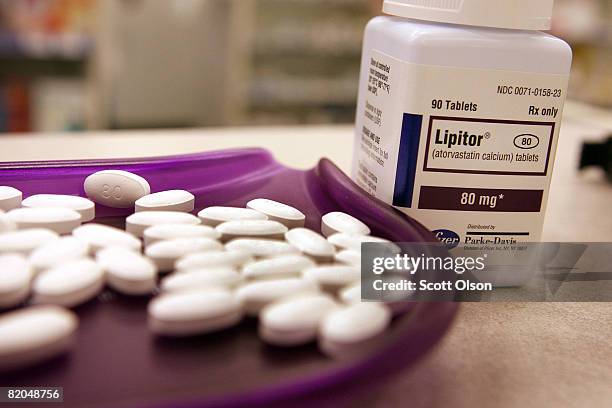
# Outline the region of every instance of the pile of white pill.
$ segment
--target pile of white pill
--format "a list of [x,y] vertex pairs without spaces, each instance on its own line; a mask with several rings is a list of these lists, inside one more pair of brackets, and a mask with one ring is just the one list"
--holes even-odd
[[[304,227],[306,218],[301,211],[285,204],[263,198],[252,200],[243,208],[214,206],[202,209],[193,216],[195,197],[189,191],[173,190],[152,193],[149,184],[144,178],[125,171],[106,170],[90,175],[83,183],[88,198],[51,194],[39,194],[22,199],[22,192],[12,187],[0,186],[0,371],[30,365],[69,351],[78,325],[78,317],[69,309],[93,300],[107,287],[128,296],[153,295],[148,307],[149,328],[154,334],[162,336],[191,336],[214,332],[239,324],[246,316],[258,317],[260,338],[269,344],[287,347],[317,341],[323,352],[334,356],[352,353],[375,341],[391,322],[391,312],[384,304],[360,302],[360,250],[362,242],[389,242],[369,235],[371,230],[360,220],[341,212],[328,213],[321,218],[321,234]],[[134,213],[126,218],[125,230],[95,223],[95,204],[119,208],[134,208]]]

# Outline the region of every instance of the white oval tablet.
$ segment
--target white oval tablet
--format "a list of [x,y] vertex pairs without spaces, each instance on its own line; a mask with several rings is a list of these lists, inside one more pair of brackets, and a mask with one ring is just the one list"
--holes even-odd
[[285,239],[304,253],[314,258],[318,261],[323,262],[332,260],[335,253],[335,247],[319,234],[309,229],[303,228],[296,228],[289,231],[285,234]]
[[190,291],[164,294],[156,298],[148,305],[149,328],[156,334],[168,336],[185,336],[203,334],[227,328],[239,323],[243,316],[241,304],[229,290],[218,288],[203,288]]
[[361,283],[357,282],[344,288],[340,290],[338,296],[343,303],[348,304],[360,303],[362,301],[361,296]]
[[64,263],[43,272],[35,279],[33,286],[33,302],[37,303],[54,304],[67,307],[73,307],[81,304],[94,298],[102,291],[104,284],[104,273],[101,267],[95,261],[88,259],[80,259]]
[[30,290],[30,285],[33,274],[32,269],[26,258],[20,255],[11,254],[0,255],[0,309],[5,308],[13,307],[23,302],[28,297]]
[[85,224],[73,230],[72,235],[76,238],[90,245],[90,253],[93,254],[99,250],[106,247],[121,247],[139,252],[142,246],[142,242],[137,238],[130,234],[120,229],[100,224]]
[[195,199],[194,195],[187,191],[183,190],[168,190],[147,195],[140,198],[135,202],[135,212],[146,211],[171,211],[190,212],[194,210]]
[[96,261],[106,273],[106,281],[109,286],[120,293],[127,295],[143,295],[151,293],[155,289],[157,281],[157,269],[154,263],[149,259],[136,252],[125,248],[117,247],[110,247],[98,251],[96,255]]
[[337,233],[343,233],[359,235],[369,235],[370,231],[369,227],[361,221],[351,215],[341,212],[331,212],[322,216],[321,229],[322,234],[327,237]]
[[225,244],[226,251],[239,251],[247,253],[252,256],[257,257],[272,257],[287,254],[299,254],[300,252],[295,246],[283,241],[268,239],[251,239],[244,238],[240,239],[235,239]]
[[255,316],[260,312],[262,308],[271,303],[288,296],[304,293],[316,293],[319,291],[317,285],[313,282],[298,278],[288,278],[290,279],[267,280],[255,281],[244,285],[237,289],[236,295],[243,305],[245,311],[248,315]]
[[95,173],[87,177],[84,182],[84,188],[87,195],[91,200],[97,203],[108,207],[119,208],[131,208],[138,199],[146,195],[150,194],[150,186],[148,182],[140,176],[126,171],[118,170],[104,170]]
[[13,209],[21,207],[22,199],[22,192],[14,187],[6,186],[0,186],[0,210],[5,211],[9,211]]
[[126,218],[126,231],[138,237],[143,237],[144,231],[146,229],[153,226],[167,224],[180,224],[197,225],[201,223],[200,219],[188,213],[172,211],[146,211],[133,214]]
[[3,210],[0,210],[0,234],[5,232],[12,231],[13,231],[17,229],[17,225],[12,221],[9,218],[5,213],[1,212]]
[[157,265],[159,272],[168,272],[173,270],[175,262],[180,258],[192,253],[210,251],[217,251],[223,249],[223,245],[214,239],[206,238],[182,238],[178,239],[157,242],[147,247],[144,253]]
[[179,259],[175,264],[175,268],[179,271],[186,271],[191,269],[212,268],[224,267],[235,268],[239,267],[253,260],[253,258],[249,253],[241,251],[207,251],[209,252],[196,253],[187,255]]
[[282,239],[284,235],[287,231],[287,227],[277,221],[265,220],[239,220],[235,221],[230,221],[219,224],[215,229],[222,234],[222,239],[225,241],[240,237],[257,238]]
[[67,234],[76,228],[81,225],[81,215],[77,212],[73,210],[65,208],[18,208],[7,213],[8,218],[16,224],[19,229],[40,228],[44,228],[52,230],[60,234]]
[[259,336],[268,343],[280,346],[293,346],[305,344],[316,339],[320,323],[326,315],[338,307],[337,303],[329,296],[322,294],[306,294],[287,298],[267,306],[260,313]]
[[95,204],[91,200],[79,196],[51,194],[36,194],[38,195],[33,195],[23,200],[22,205],[23,207],[32,208],[67,208],[77,211],[81,216],[81,222],[89,222],[95,218]]
[[323,290],[332,292],[334,293],[340,289],[355,282],[359,281],[361,275],[359,267],[344,265],[329,265],[325,266],[321,266],[305,270],[303,274],[304,279],[311,281],[319,285]]
[[206,238],[219,239],[222,235],[212,227],[205,225],[175,224],[163,224],[161,225],[157,225],[147,228],[144,232],[144,241],[146,246],[150,245],[158,241],[182,238]]
[[74,237],[68,236],[50,242],[37,248],[30,254],[29,261],[33,268],[35,273],[41,272],[43,270],[53,267],[70,260],[74,260],[86,257],[89,251],[89,244]]
[[307,256],[297,254],[293,255],[285,255],[272,258],[259,260],[245,265],[242,269],[242,273],[245,278],[254,280],[259,279],[274,279],[296,277],[301,276],[301,272],[305,270],[316,266],[315,262]]
[[203,287],[224,287],[229,289],[235,287],[242,282],[242,277],[237,270],[230,268],[208,268],[206,269],[195,269],[180,273],[175,273],[163,279],[161,283],[161,288],[163,292],[183,291]]
[[65,309],[54,306],[36,306],[0,315],[0,371],[4,371],[21,368],[45,361],[68,351],[73,344],[73,337],[78,325],[78,319],[75,314]]
[[339,252],[334,256],[334,260],[339,263],[359,267],[361,266],[361,252],[354,250],[347,249]]
[[255,210],[264,214],[271,220],[277,221],[283,224],[289,228],[303,227],[305,222],[305,215],[300,211],[295,208],[280,202],[261,198],[263,199],[255,199],[248,202],[246,207]]
[[338,233],[331,235],[327,238],[330,243],[341,249],[349,249],[357,251],[361,251],[361,243],[385,243],[389,244],[391,241],[381,238],[371,236],[367,235],[361,235],[342,233]]
[[215,227],[224,222],[242,220],[266,220],[269,218],[264,214],[254,210],[245,208],[233,207],[212,206],[204,209],[198,213],[198,217],[201,219],[203,224],[209,225]]
[[11,231],[0,234],[0,253],[18,253],[28,255],[33,250],[52,241],[59,239],[59,235],[55,232],[48,229],[24,229],[26,230]]
[[385,331],[391,320],[391,313],[389,309],[380,303],[358,303],[335,310],[331,312],[324,318],[319,331],[319,343],[321,350],[327,354],[334,356],[349,354],[360,350]]

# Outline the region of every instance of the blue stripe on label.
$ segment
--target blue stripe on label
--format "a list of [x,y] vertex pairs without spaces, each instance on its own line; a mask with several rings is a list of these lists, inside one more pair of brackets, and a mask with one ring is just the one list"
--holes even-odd
[[412,208],[412,199],[419,147],[423,117],[422,115],[417,115],[405,113],[403,116],[403,120],[400,143],[393,200],[393,205],[408,208]]

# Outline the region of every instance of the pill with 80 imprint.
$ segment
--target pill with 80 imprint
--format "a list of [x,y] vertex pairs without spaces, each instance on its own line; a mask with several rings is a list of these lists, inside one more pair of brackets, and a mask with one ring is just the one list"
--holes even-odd
[[120,170],[104,170],[95,173],[87,177],[84,182],[84,188],[87,196],[93,201],[104,206],[118,208],[132,208],[136,200],[151,193],[150,185],[145,178],[129,172]]

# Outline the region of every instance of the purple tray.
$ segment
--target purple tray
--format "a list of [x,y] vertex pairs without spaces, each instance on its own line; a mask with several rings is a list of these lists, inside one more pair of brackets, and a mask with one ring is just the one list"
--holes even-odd
[[[340,406],[351,405],[402,369],[410,368],[442,338],[456,315],[458,305],[451,303],[412,303],[410,311],[395,318],[392,327],[382,340],[362,354],[346,360],[334,360],[320,354],[315,345],[286,349],[265,346],[256,336],[256,320],[248,320],[238,327],[212,335],[183,339],[163,339],[152,336],[146,328],[146,308],[149,298],[129,298],[107,290],[99,298],[75,309],[81,320],[75,349],[68,355],[29,369],[0,375],[0,386],[63,386],[65,407],[203,407]],[[307,215],[307,227],[318,230],[321,214],[337,210],[351,214],[367,223],[375,234],[397,242],[434,241],[434,237],[422,225],[363,192],[329,160],[323,158],[314,169],[303,171],[287,168],[275,161],[267,151],[260,149],[241,149],[198,154],[146,159],[0,163],[0,185],[11,185],[23,191],[25,196],[40,193],[84,195],[83,182],[86,176],[98,170],[119,169],[134,172],[148,179],[153,191],[179,188],[191,191],[196,197],[196,210],[213,205],[244,206],[251,198],[264,197],[281,201],[299,208]],[[97,206],[97,222],[121,224],[129,211]]]

